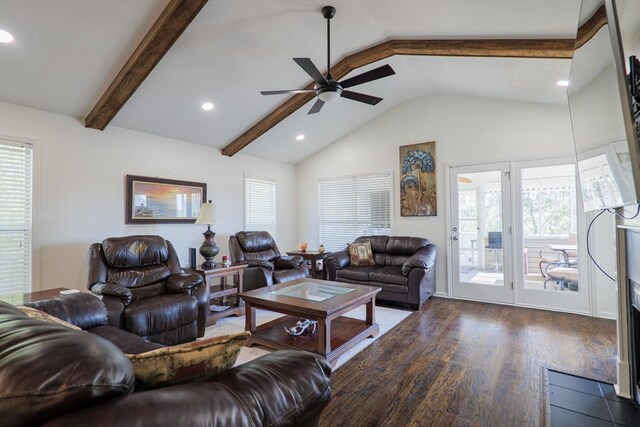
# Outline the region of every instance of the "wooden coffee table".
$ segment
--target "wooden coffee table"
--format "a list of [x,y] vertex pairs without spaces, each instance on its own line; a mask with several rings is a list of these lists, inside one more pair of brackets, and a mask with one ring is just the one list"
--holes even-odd
[[[330,363],[334,363],[339,356],[367,337],[375,337],[379,332],[379,326],[375,321],[375,296],[382,288],[314,279],[300,279],[238,294],[245,301],[246,315],[245,330],[252,333],[246,345],[258,344],[275,349],[294,349],[310,351],[324,356]],[[317,329],[315,334],[308,330],[300,336],[291,336],[285,331],[285,327],[293,327],[300,318],[318,321]],[[282,313],[287,315],[267,323],[256,326],[256,308]],[[353,319],[342,315],[362,305],[366,305],[366,320]]]

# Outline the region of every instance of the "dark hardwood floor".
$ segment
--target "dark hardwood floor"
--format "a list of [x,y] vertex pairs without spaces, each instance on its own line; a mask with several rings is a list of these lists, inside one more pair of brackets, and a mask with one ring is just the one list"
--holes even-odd
[[542,426],[543,385],[542,366],[611,383],[615,382],[616,368],[615,321],[553,312],[473,302],[433,298],[423,305],[420,311],[413,314],[333,373],[332,378],[333,397],[321,420],[321,426]]

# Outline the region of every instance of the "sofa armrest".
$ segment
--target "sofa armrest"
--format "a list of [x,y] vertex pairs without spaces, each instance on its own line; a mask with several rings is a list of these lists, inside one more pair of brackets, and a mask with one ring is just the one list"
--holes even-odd
[[416,268],[429,269],[433,268],[435,262],[436,256],[436,246],[432,244],[428,244],[427,246],[421,248],[404,263],[402,267],[402,271],[403,275],[408,276],[411,269]]
[[304,263],[304,259],[300,256],[282,256],[274,259],[274,265],[276,269],[295,269],[300,267]]
[[110,426],[119,425],[136,426],[151,425],[159,427],[171,427],[180,425],[257,426],[275,425],[280,426],[310,426],[318,424],[319,417],[331,398],[330,381],[331,369],[323,357],[307,352],[288,350],[271,353],[232,369],[209,381],[186,384],[133,393],[121,398],[113,399],[49,421],[46,427],[75,425]]
[[350,258],[349,253],[347,249],[341,251],[330,253],[324,260],[324,265],[326,270],[327,276],[327,280],[336,280],[337,276],[337,270],[348,266],[350,262]]
[[274,270],[274,264],[271,262],[264,260],[258,259],[255,259],[251,260],[247,260],[248,266],[249,267],[258,267],[265,268],[270,270]]
[[99,326],[104,326],[108,324],[106,305],[96,296],[86,293],[76,293],[78,294],[64,295],[50,299],[26,303],[26,306],[40,310],[74,325],[84,330]]
[[180,293],[191,294],[194,288],[198,286],[203,284],[203,280],[201,275],[194,273],[182,273],[178,274],[174,274],[169,277],[166,282],[166,288],[169,293]]
[[108,296],[117,298],[121,300],[125,306],[129,305],[133,298],[131,291],[127,288],[123,286],[112,283],[96,283],[90,287],[92,293],[102,296]]

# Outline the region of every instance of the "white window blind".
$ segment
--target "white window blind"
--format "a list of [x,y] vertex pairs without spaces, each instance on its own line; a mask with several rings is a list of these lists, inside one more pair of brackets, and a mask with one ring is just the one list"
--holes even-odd
[[357,237],[365,235],[386,235],[391,234],[391,174],[386,174],[369,175],[319,180],[319,200],[320,214],[319,233],[320,243],[324,245],[327,250],[334,251],[345,249],[347,244],[353,242]]
[[250,176],[245,176],[245,189],[244,218],[244,229],[248,231],[268,231],[275,239],[276,227],[276,184],[275,180]]
[[0,294],[17,294],[31,291],[32,281],[32,200],[33,148],[27,144],[22,144],[5,141],[0,139],[0,286]]

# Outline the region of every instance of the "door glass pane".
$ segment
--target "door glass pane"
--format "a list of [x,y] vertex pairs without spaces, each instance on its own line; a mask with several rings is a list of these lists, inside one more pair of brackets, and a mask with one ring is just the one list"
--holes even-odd
[[501,171],[487,171],[489,172],[465,173],[457,176],[458,183],[459,253],[459,275],[461,283],[493,285],[504,286],[502,234],[502,208]]
[[526,168],[522,168],[522,225],[524,242],[523,267],[525,288],[552,291],[577,292],[579,288],[578,283],[578,258],[575,165],[562,165]]

